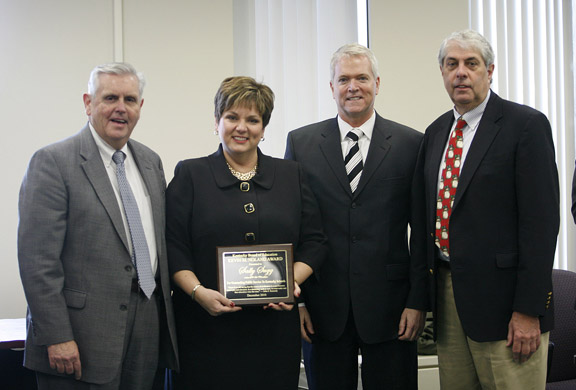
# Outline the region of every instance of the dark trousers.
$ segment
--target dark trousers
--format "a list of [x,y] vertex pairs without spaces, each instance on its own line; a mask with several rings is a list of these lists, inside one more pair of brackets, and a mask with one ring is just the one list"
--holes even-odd
[[[118,368],[118,374],[112,382],[105,384],[95,384],[76,380],[72,377],[46,374],[37,372],[38,390],[144,390],[152,388],[158,364],[159,344],[159,322],[158,297],[156,292],[149,301],[141,292],[132,291],[123,354],[122,366]],[[79,358],[82,362],[82,354]]]
[[313,344],[309,343],[302,339],[302,354],[305,368],[307,383],[308,390],[316,390],[314,374],[314,368],[312,364],[312,354]]
[[376,390],[391,389],[406,390],[417,389],[417,342],[410,342],[394,340],[373,344],[364,343],[358,335],[352,315],[350,316],[344,334],[337,340],[333,342],[322,339],[319,334],[312,348],[312,355],[313,375],[316,390],[357,390],[358,376],[358,354],[359,350],[362,356],[361,373],[363,390]]

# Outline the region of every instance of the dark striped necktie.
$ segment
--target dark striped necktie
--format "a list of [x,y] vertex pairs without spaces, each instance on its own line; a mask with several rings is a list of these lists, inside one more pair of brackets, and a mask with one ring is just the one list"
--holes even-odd
[[353,141],[352,147],[350,149],[345,159],[345,163],[347,175],[349,180],[352,193],[356,192],[361,175],[363,167],[363,163],[362,158],[359,147],[358,140],[363,134],[361,129],[355,128],[348,132],[347,137]]

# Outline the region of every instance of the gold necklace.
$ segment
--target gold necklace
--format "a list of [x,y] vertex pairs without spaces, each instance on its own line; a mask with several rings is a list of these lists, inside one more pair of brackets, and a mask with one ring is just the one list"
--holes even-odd
[[239,172],[232,168],[230,164],[227,161],[226,163],[231,173],[237,178],[242,181],[247,181],[251,179],[255,176],[257,172],[258,164],[255,165],[253,169],[248,172],[244,173]]

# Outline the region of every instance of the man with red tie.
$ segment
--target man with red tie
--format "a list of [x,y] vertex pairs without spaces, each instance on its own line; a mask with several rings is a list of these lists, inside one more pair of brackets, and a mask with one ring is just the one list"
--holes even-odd
[[427,216],[427,255],[430,274],[436,279],[431,283],[435,313],[441,388],[446,389],[543,389],[545,385],[548,337],[553,325],[552,281],[551,277],[559,223],[559,186],[551,128],[546,116],[531,108],[502,99],[490,89],[494,68],[494,53],[488,41],[477,32],[468,30],[451,34],[442,44],[439,53],[440,68],[446,89],[454,105],[453,109],[439,117],[426,131],[420,157],[424,170]]

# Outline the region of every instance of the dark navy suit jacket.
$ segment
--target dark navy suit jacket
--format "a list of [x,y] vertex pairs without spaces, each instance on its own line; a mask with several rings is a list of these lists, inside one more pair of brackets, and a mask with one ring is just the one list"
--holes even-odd
[[[450,220],[450,257],[454,292],[457,310],[467,336],[478,342],[507,339],[508,325],[513,311],[540,317],[542,333],[553,328],[553,311],[551,275],[559,225],[559,186],[551,128],[546,116],[531,108],[504,100],[492,92],[463,166]],[[443,153],[454,118],[452,110],[441,116],[428,127],[425,134],[421,158],[424,164],[427,210],[427,255],[430,272],[434,274],[435,264],[434,223],[436,214],[437,180]]]
[[[422,186],[416,182],[422,175],[415,175],[418,152],[423,134],[377,115],[373,133],[361,178],[356,192],[352,194],[343,162],[340,134],[337,119],[333,118],[289,132],[285,157],[300,162],[308,175],[310,184],[320,206],[323,224],[329,245],[329,255],[320,270],[303,285],[305,299],[316,333],[327,340],[336,340],[343,332],[351,310],[360,336],[365,343],[376,343],[396,339],[401,313],[405,307],[426,310],[428,303],[424,242],[424,203]],[[407,233],[409,224],[412,232],[410,245]]]

